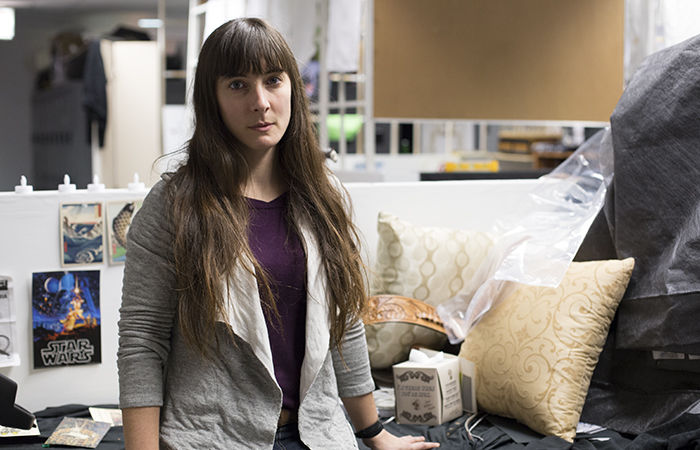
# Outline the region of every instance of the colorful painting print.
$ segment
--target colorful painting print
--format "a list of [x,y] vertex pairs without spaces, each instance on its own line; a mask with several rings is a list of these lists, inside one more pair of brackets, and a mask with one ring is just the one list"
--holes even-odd
[[83,271],[37,272],[32,274],[32,307],[34,368],[40,368],[71,365],[80,365],[101,362],[100,313],[100,270]]
[[109,264],[124,264],[126,257],[126,244],[128,228],[134,215],[141,205],[142,201],[124,201],[120,202],[113,202],[107,203],[108,232],[109,244]]
[[63,203],[60,208],[62,265],[90,264],[103,262],[103,219],[101,203]]

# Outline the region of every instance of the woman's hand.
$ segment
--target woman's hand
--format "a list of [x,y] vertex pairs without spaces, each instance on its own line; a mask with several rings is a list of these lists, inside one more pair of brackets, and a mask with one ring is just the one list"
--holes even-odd
[[421,436],[406,436],[398,437],[390,433],[385,428],[375,437],[367,439],[363,439],[363,443],[374,450],[412,449],[418,450],[429,449],[439,447],[440,443],[425,442],[425,437]]
[[[398,437],[392,434],[383,428],[375,437],[362,439],[364,444],[374,450],[398,450],[402,449],[421,450],[439,447],[439,443],[425,442],[425,437],[406,436]],[[349,397],[341,398],[344,404],[352,422],[356,430],[364,430],[368,427],[374,427],[378,421],[377,411],[372,393],[368,393],[357,397]]]

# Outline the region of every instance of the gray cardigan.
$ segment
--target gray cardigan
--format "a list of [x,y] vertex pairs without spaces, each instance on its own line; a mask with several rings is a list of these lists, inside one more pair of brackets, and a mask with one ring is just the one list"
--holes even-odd
[[[178,326],[172,244],[174,240],[165,183],[161,181],[154,186],[131,224],[128,235],[128,256],[125,269],[120,313],[118,363],[121,407],[161,406],[160,438],[162,448],[272,448],[282,401],[282,392],[274,377],[270,346],[255,278],[240,266],[234,281],[227,286],[230,306],[227,324],[223,318],[214,327],[222,355],[214,361],[204,359],[186,345]],[[302,222],[299,226],[307,256],[307,300],[306,345],[300,384],[299,430],[301,439],[311,448],[328,449],[357,448],[356,440],[343,412],[339,399],[367,394],[375,388],[370,373],[363,325],[360,321],[349,329],[343,343],[343,363],[335,349],[329,350],[329,320],[325,275],[315,237]],[[227,327],[234,331],[233,340]]]

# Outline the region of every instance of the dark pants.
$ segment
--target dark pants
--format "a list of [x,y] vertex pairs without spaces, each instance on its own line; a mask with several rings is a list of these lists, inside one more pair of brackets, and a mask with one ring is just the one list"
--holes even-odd
[[278,428],[275,437],[273,450],[310,450],[300,439],[297,423],[289,423]]

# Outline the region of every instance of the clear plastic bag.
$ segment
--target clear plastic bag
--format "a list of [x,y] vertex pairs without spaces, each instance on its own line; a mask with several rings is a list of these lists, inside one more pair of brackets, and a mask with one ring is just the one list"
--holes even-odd
[[492,227],[491,233],[496,237],[494,246],[483,264],[461,293],[437,307],[437,311],[444,323],[451,343],[463,341],[469,331],[492,306],[507,296],[516,283],[540,286],[557,287],[574,257],[590,226],[603,205],[607,188],[612,179],[613,169],[612,143],[610,129],[602,130],[585,142],[567,159],[549,174],[539,178],[537,183],[519,209],[508,213]]

